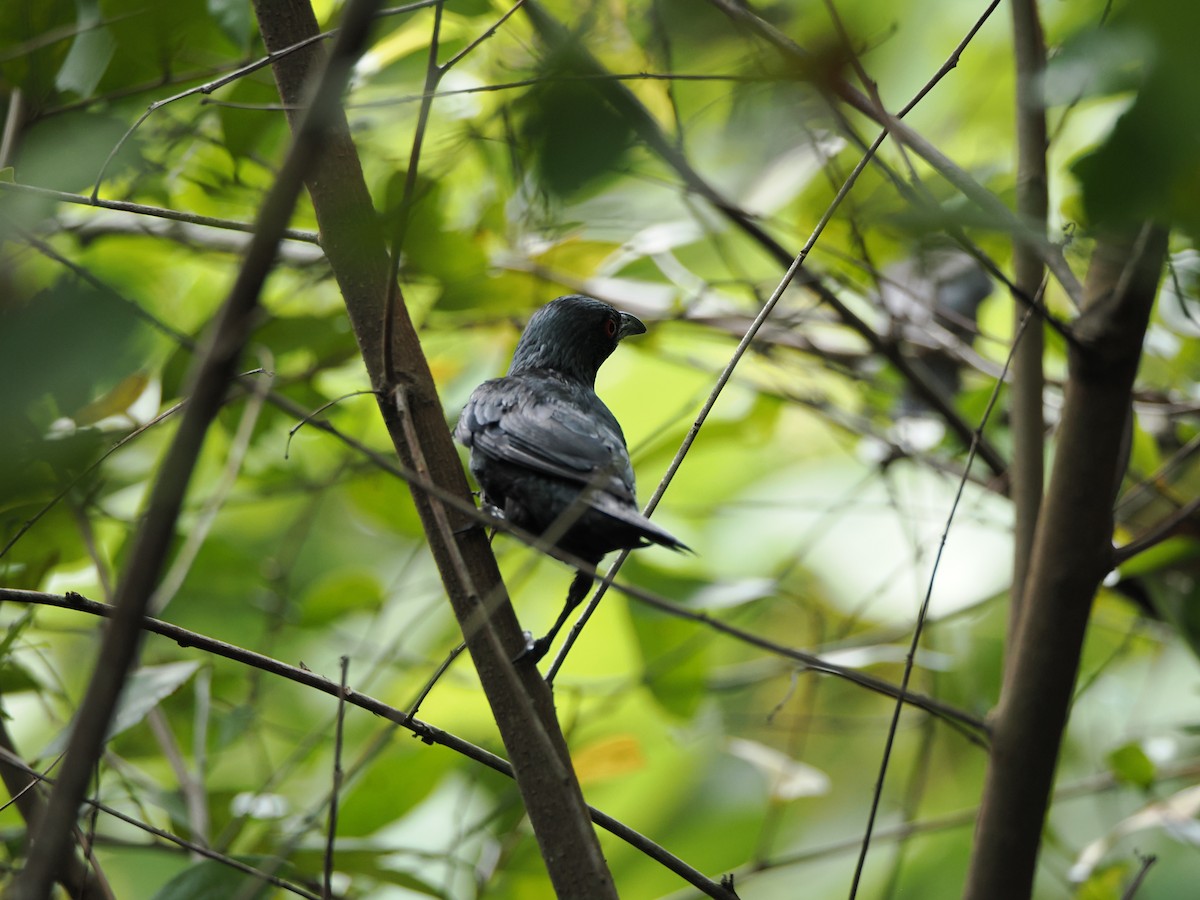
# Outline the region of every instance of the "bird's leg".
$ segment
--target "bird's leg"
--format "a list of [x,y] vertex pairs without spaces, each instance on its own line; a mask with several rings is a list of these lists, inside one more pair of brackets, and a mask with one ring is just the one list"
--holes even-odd
[[[470,493],[481,502],[478,510],[495,519],[502,520],[506,517],[503,511],[492,504],[483,491],[474,491]],[[489,527],[478,521],[472,520],[452,532],[456,537],[468,533],[477,528],[484,529],[487,534],[487,539],[490,544],[493,540],[498,530],[494,527]]]
[[536,640],[532,640],[530,634],[526,632],[527,643],[525,648],[513,661],[528,662],[534,665],[543,658],[571,613],[587,595],[593,581],[593,576],[582,570],[578,570],[570,586],[564,606],[557,619],[547,634]]

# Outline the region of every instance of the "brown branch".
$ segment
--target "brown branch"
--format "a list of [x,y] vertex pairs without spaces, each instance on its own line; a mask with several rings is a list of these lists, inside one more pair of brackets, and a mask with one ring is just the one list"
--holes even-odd
[[[511,765],[499,756],[371,697],[349,688],[308,669],[289,665],[267,656],[147,616],[140,621],[145,631],[165,637],[182,647],[191,647],[291,681],[321,692],[390,721],[407,730],[424,743],[442,746],[510,778],[514,777]],[[586,807],[587,815],[598,825],[666,867],[705,894],[718,900],[736,900],[736,895],[642,835],[610,816],[592,807]],[[111,606],[89,600],[78,594],[56,595],[32,591],[0,588],[0,601],[49,606],[112,619],[116,610]],[[200,851],[175,836],[154,831],[172,841]],[[206,855],[219,859],[211,850]]]
[[312,113],[305,116],[277,179],[260,212],[255,237],[222,310],[199,366],[195,389],[151,491],[145,515],[136,535],[115,596],[116,614],[102,644],[98,660],[71,734],[61,776],[50,796],[45,813],[31,835],[27,866],[14,882],[11,896],[19,900],[43,900],[69,852],[69,839],[95,763],[100,755],[119,694],[139,652],[142,617],[164,565],[187,486],[209,425],[219,409],[254,320],[260,292],[302,186],[303,179],[321,144],[327,110],[336,106],[353,62],[364,42],[374,0],[354,0],[347,11],[347,21],[317,87]]
[[[1044,401],[1044,334],[1040,317],[1025,334],[1013,357],[1013,385],[1010,394],[1010,428],[1013,444],[1010,494],[1014,509],[1014,548],[1007,645],[1011,647],[1019,622],[1023,592],[1042,498],[1045,444]],[[1011,5],[1016,73],[1017,215],[1045,234],[1048,204],[1046,159],[1047,135],[1045,111],[1040,97],[1045,66],[1045,46],[1036,0],[1013,0]],[[1026,242],[1016,241],[1013,248],[1014,288],[1013,331],[1027,314],[1018,297],[1040,295],[1044,268],[1038,252]]]
[[[101,812],[146,833],[175,845],[198,858],[211,860],[310,900],[324,900],[318,895],[310,892],[300,886],[278,877],[275,873],[262,871],[235,858],[221,853],[194,841],[189,841],[174,834],[139,820],[93,798],[85,798],[84,805],[95,812]],[[0,748],[0,766],[8,766],[30,780],[31,785],[45,784],[52,787],[57,784],[58,780],[34,769],[4,748]],[[81,895],[82,900],[94,899],[92,894]],[[103,897],[112,897],[106,893]]]
[[[533,665],[513,670],[511,660],[525,644],[483,529],[471,526],[475,520],[443,505],[428,490],[414,488],[413,495],[429,544],[514,769],[516,780],[554,887],[561,896],[616,897],[555,716],[550,692]],[[338,113],[329,150],[307,183],[322,235],[322,243],[337,280],[386,425],[405,469],[424,474],[423,479],[463,503],[470,503],[469,491],[418,336],[404,304],[396,303],[385,323],[389,285],[389,262],[382,231],[367,189],[344,114]],[[290,46],[318,32],[315,18],[306,0],[257,0],[255,8],[267,50]],[[303,79],[318,50],[311,46],[273,64],[282,102],[290,110],[303,100]],[[399,370],[393,374],[382,370],[385,334],[390,345],[386,355]],[[404,415],[394,401],[397,388],[403,388]],[[485,628],[472,627],[486,605]]]
[[[7,727],[6,716],[0,714],[0,777],[28,829],[32,829],[45,811],[45,796],[37,779],[23,765]],[[101,900],[116,900],[103,873],[92,859],[87,863],[72,851],[67,856],[62,870],[55,876],[70,898]]]
[[1114,566],[1118,566],[1161,543],[1174,535],[1182,524],[1200,512],[1200,497],[1194,499],[1157,522],[1149,529],[1115,550],[1113,555]]
[[1093,596],[1112,565],[1112,498],[1135,373],[1166,249],[1166,230],[1147,225],[1137,237],[1105,235],[1098,240],[1088,274],[1082,314],[1075,325],[1080,344],[1069,351],[1069,372],[1054,464],[1037,529],[1016,640],[1010,652],[1009,672],[993,721],[993,741],[965,895],[970,900],[1007,900],[1030,895],[1060,746],[1065,729]]

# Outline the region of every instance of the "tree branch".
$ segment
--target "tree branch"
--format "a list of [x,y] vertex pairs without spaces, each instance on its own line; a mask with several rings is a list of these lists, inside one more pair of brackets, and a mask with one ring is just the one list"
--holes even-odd
[[[1053,273],[1071,299],[1078,304],[1082,293],[1078,280],[1067,264],[1059,249],[1012,211],[998,198],[912,128],[876,105],[873,101],[842,78],[833,75],[828,86],[836,97],[889,131],[896,139],[917,154],[946,180],[983,211],[994,218],[997,227],[1005,229],[1018,239],[1029,244]],[[708,0],[733,20],[746,26],[790,61],[806,67],[811,61],[809,54],[768,22],[734,0]]]
[[[534,666],[513,667],[511,661],[525,644],[482,527],[414,484],[413,497],[449,599],[457,617],[502,738],[554,888],[560,896],[617,897],[570,762],[568,750],[555,716],[551,694]],[[307,183],[321,231],[322,242],[337,280],[386,425],[404,467],[439,488],[469,504],[469,491],[418,336],[403,302],[388,310],[389,264],[383,233],[366,186],[344,114],[339,113],[329,149]],[[319,30],[308,0],[256,0],[255,7],[263,39],[268,51],[298,43]],[[281,99],[295,128],[295,106],[301,101],[304,77],[319,51],[312,45],[273,64]],[[382,370],[385,357],[395,362],[395,374]]]
[[[388,720],[409,731],[424,743],[442,746],[508,777],[515,777],[511,765],[497,755],[358,691],[351,689],[308,669],[286,664],[275,659],[150,617],[140,620],[144,630],[164,637],[182,647],[191,647],[283,678],[321,692]],[[598,825],[666,867],[705,894],[718,900],[737,900],[736,895],[620,821],[593,807],[586,807],[587,816]],[[89,600],[78,594],[57,595],[32,591],[0,588],[0,601],[44,605],[112,619],[115,613],[113,606]],[[163,833],[166,838],[179,843],[179,838]]]
[[[768,233],[746,212],[724,197],[695,170],[684,154],[663,132],[650,112],[622,82],[599,78],[595,82],[596,91],[627,120],[636,134],[677,173],[688,189],[700,196],[733,224],[752,238],[784,268],[791,266],[794,256]],[[973,442],[973,429],[958,413],[949,397],[921,370],[904,357],[895,343],[886,341],[866,322],[856,314],[811,270],[803,269],[796,278],[796,284],[812,293],[833,310],[844,324],[857,334],[911,384],[916,392],[934,408],[966,447]],[[567,29],[534,0],[527,0],[524,7],[540,37],[551,48],[564,48],[571,39]],[[600,76],[608,74],[599,62],[581,47],[575,46],[575,62],[585,76]],[[988,442],[979,444],[979,455],[995,475],[1003,475],[1008,467],[1006,461]]]
[[1070,367],[1053,469],[1036,534],[1016,641],[1010,655],[1010,670],[994,719],[992,748],[965,895],[970,900],[1007,900],[1031,895],[1041,836],[1094,593],[1112,565],[1113,490],[1135,374],[1166,248],[1166,230],[1147,224],[1137,237],[1105,235],[1098,240],[1086,283],[1083,312],[1075,327],[1080,345],[1069,350]]
[[[1044,449],[1044,331],[1040,315],[1035,311],[1035,318],[1014,351],[1012,368],[1013,382],[1010,397],[1010,427],[1013,445],[1010,480],[1014,514],[1014,549],[1007,646],[1012,646],[1019,622],[1023,592],[1043,490]],[[1045,234],[1048,203],[1046,159],[1047,135],[1045,112],[1041,97],[1041,85],[1045,64],[1045,48],[1036,0],[1013,0],[1011,5],[1016,69],[1017,215]],[[1043,278],[1043,264],[1037,251],[1026,242],[1016,241],[1013,248],[1014,283],[1017,291],[1028,296],[1038,296]],[[1014,293],[1013,321],[1015,334],[1026,311]]]
[[162,464],[115,595],[116,615],[104,638],[97,663],[71,733],[61,776],[50,796],[45,813],[32,833],[26,867],[13,884],[11,896],[17,900],[43,900],[70,852],[69,839],[95,763],[100,756],[119,693],[139,654],[142,617],[164,565],[186,489],[208,428],[221,405],[255,318],[260,292],[302,186],[304,174],[315,159],[322,139],[327,108],[336,108],[352,64],[365,40],[374,0],[355,0],[347,10],[347,21],[317,87],[311,112],[305,115],[277,179],[260,212],[254,238],[201,359],[191,401],[185,409],[179,429]]

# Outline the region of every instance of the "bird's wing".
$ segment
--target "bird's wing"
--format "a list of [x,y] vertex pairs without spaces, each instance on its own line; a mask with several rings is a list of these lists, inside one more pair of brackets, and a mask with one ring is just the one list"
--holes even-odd
[[623,500],[635,502],[634,476],[621,428],[609,410],[590,389],[538,373],[528,373],[487,381],[474,391],[454,431],[461,443],[484,456],[585,485],[599,479],[598,488]]

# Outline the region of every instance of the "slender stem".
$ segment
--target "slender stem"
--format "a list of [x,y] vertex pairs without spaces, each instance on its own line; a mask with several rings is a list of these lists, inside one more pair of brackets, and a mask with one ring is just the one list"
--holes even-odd
[[[1014,547],[1007,646],[1011,647],[1019,625],[1025,578],[1030,565],[1035,529],[1042,501],[1045,445],[1043,356],[1044,336],[1040,318],[1024,337],[1013,358],[1010,423],[1013,445],[1011,492],[1014,509]],[[1046,118],[1040,92],[1045,65],[1045,48],[1036,0],[1012,0],[1011,7],[1016,68],[1017,214],[1045,233],[1048,206],[1046,158],[1047,142]],[[1043,281],[1043,263],[1035,248],[1020,240],[1013,245],[1014,284],[1019,292],[1032,294]],[[1025,309],[1014,294],[1013,324],[1023,321]]]

